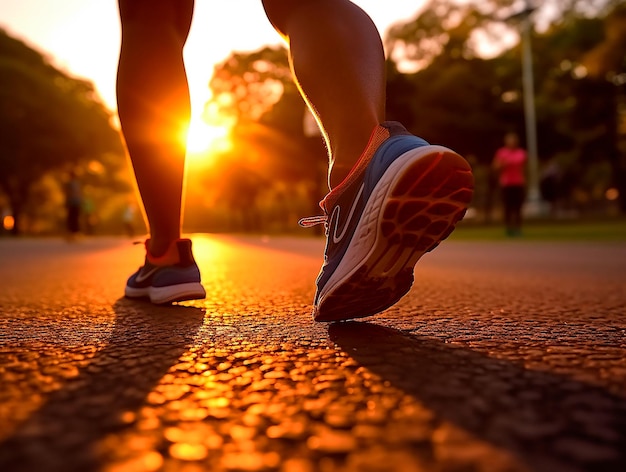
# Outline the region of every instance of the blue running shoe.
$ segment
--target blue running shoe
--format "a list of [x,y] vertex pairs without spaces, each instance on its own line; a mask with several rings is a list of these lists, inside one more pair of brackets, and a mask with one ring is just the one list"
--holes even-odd
[[206,292],[201,283],[200,272],[192,254],[191,243],[190,239],[179,239],[172,244],[164,255],[157,258],[151,256],[148,250],[149,240],[145,241],[146,251],[145,263],[128,279],[125,290],[125,296],[129,298],[149,298],[153,304],[168,304],[173,302],[206,298]]
[[469,164],[461,156],[442,146],[429,145],[426,141],[410,134],[399,122],[384,122],[376,128],[365,151],[346,179],[328,194],[320,204],[326,215],[300,220],[303,227],[325,222],[326,226],[326,238],[325,259],[318,278],[313,313],[315,321],[336,321],[371,316],[395,305],[412,287],[414,266],[424,253],[432,250],[453,231],[455,225],[464,215],[473,193],[473,178]]

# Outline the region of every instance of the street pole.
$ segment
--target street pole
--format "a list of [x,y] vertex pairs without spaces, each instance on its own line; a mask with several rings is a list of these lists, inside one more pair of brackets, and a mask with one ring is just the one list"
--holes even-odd
[[526,0],[526,8],[522,20],[522,57],[523,91],[527,154],[528,158],[528,195],[526,212],[531,215],[536,215],[540,213],[540,202],[539,179],[537,133],[535,107],[534,79],[532,59],[531,40],[531,32],[532,24],[530,18],[533,9],[530,4],[530,0]]

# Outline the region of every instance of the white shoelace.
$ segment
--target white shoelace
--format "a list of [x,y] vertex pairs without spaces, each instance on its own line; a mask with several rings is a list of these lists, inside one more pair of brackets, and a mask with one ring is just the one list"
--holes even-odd
[[327,215],[318,215],[316,216],[306,217],[299,220],[298,223],[301,227],[307,228],[315,226],[321,224],[327,224],[328,219]]

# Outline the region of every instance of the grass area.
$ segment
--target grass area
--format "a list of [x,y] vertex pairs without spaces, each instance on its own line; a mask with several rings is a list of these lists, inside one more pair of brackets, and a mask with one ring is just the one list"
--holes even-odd
[[457,230],[450,236],[450,240],[463,241],[580,241],[603,242],[626,242],[626,219],[607,221],[572,221],[548,222],[536,221],[525,224],[522,237],[512,238],[506,236],[503,226],[497,225],[479,225],[471,223],[462,223],[457,226]]

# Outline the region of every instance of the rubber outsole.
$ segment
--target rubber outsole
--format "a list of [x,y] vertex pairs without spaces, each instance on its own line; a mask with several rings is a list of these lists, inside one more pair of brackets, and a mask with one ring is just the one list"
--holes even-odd
[[127,286],[125,290],[125,296],[128,298],[145,298],[149,299],[151,303],[159,305],[170,304],[176,302],[199,299],[203,299],[207,296],[204,287],[199,283],[195,282],[162,287],[148,287],[139,289]]
[[451,234],[456,224],[464,215],[473,195],[473,178],[469,164],[460,156],[449,149],[439,146],[429,146],[408,151],[391,165],[370,196],[349,247],[336,270],[321,292],[313,314],[315,320],[326,322],[361,318],[377,314],[398,302],[410,289],[413,283],[413,269],[419,259]]

